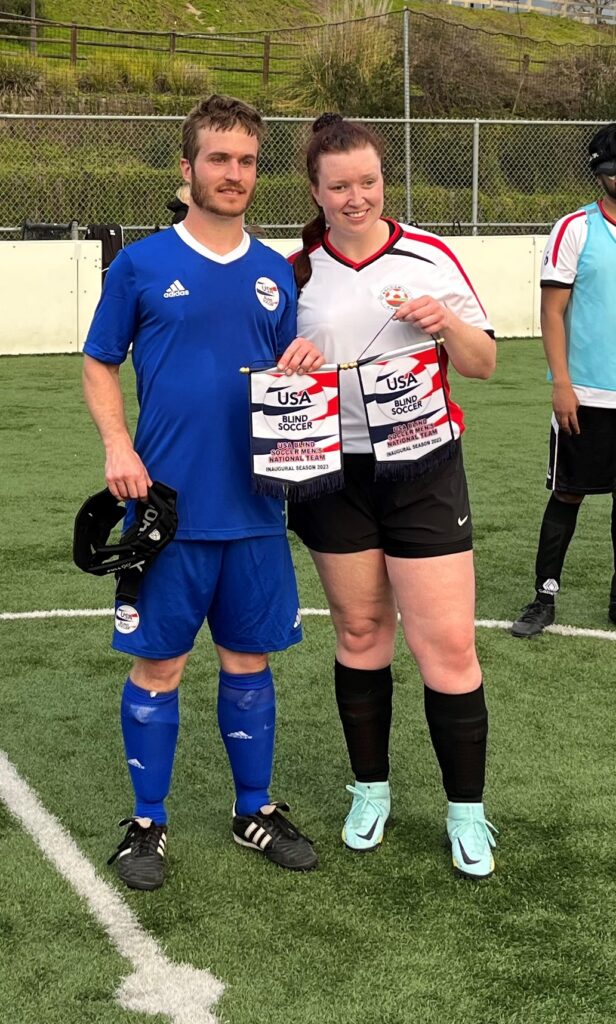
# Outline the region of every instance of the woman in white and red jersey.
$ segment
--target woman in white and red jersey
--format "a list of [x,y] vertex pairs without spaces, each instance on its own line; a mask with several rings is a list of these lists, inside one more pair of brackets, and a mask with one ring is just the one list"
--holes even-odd
[[[390,810],[388,750],[392,700],[392,664],[398,609],[406,640],[423,677],[427,720],[449,803],[447,825],[455,869],[465,876],[480,878],[492,875],[494,841],[483,808],[487,728],[487,715],[474,635],[474,579],[470,510],[459,440],[449,446],[448,460],[423,460],[425,472],[415,480],[375,480],[375,466],[357,374],[341,374],[341,407],[345,484],[342,491],[290,506],[289,525],[310,549],[328,599],[336,632],[335,691],[355,780],[348,788],[354,798],[342,832],[345,845],[360,852],[379,846]],[[333,115],[323,115],[315,124],[306,159],[311,192],[320,212],[303,230],[303,249],[292,258],[299,291],[298,330],[334,363],[355,360],[383,327],[369,355],[400,348],[435,335],[441,335],[446,356],[440,360],[444,386],[449,394],[446,372],[447,357],[464,377],[488,378],[495,368],[495,344],[489,322],[465,272],[447,244],[433,234],[383,218],[382,143],[367,127]],[[450,415],[463,431],[462,410],[450,400]]]

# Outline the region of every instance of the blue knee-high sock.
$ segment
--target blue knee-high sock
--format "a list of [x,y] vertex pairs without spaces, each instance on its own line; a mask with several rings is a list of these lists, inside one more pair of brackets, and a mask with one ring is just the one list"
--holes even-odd
[[169,792],[179,725],[179,706],[178,691],[153,693],[136,686],[129,677],[125,683],[121,706],[121,722],[127,761],[135,794],[135,816],[151,818],[156,824],[163,824],[167,822],[164,800]]
[[271,670],[267,667],[263,672],[234,675],[221,670],[219,678],[218,713],[219,726],[229,759],[236,791],[236,813],[241,814],[251,814],[270,801],[269,792],[273,763],[275,724],[275,694]]

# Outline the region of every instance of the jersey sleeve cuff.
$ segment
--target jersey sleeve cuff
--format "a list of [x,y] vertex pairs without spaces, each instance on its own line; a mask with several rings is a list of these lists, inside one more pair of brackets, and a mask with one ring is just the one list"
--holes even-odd
[[113,365],[120,365],[125,361],[127,354],[120,355],[117,353],[111,353],[98,348],[96,345],[86,342],[83,349],[83,354],[87,355],[96,360],[103,363]]
[[546,280],[540,280],[540,288],[548,287],[552,287],[556,288],[572,290],[574,285],[574,282],[569,283],[561,281],[553,280]]

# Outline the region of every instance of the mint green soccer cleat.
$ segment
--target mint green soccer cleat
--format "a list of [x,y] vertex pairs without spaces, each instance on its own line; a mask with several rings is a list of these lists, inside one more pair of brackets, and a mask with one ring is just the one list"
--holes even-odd
[[391,806],[390,787],[388,781],[369,783],[357,782],[353,785],[346,785],[346,790],[354,795],[350,811],[345,820],[342,832],[342,840],[348,848],[358,852],[367,852],[375,849],[382,843],[384,828],[390,813]]
[[453,865],[456,872],[463,877],[473,879],[485,879],[492,875],[495,867],[492,853],[495,843],[492,833],[497,833],[496,828],[486,820],[482,803],[453,803],[448,804],[447,833],[451,843]]

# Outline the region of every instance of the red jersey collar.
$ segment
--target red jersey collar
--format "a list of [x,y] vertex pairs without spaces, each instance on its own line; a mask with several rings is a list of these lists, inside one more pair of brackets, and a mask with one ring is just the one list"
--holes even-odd
[[365,259],[358,263],[353,261],[333,247],[329,239],[329,227],[323,237],[323,246],[326,251],[338,261],[355,270],[360,270],[364,267],[375,261],[391,248],[399,239],[402,235],[402,229],[397,222],[389,218],[384,217],[380,218],[388,224],[390,234],[384,245],[377,251]]

